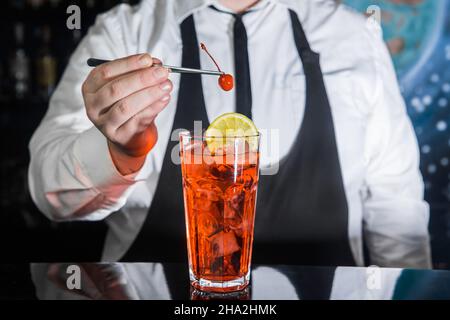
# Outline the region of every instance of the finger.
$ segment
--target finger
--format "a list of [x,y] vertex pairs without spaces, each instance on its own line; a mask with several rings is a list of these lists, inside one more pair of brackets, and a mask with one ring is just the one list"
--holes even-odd
[[150,105],[151,105],[169,94],[173,87],[170,80],[166,80],[166,81],[157,86],[149,87],[132,94],[129,96],[115,103],[106,113],[102,114],[99,118],[100,123],[106,123],[115,130],[135,115]]
[[103,109],[109,107],[120,100],[130,95],[143,89],[161,84],[168,79],[168,70],[163,67],[152,67],[133,72],[118,78],[108,83],[99,90],[95,95],[95,99],[94,103],[95,107],[101,113]]
[[139,54],[126,57],[114,60],[110,62],[105,63],[93,69],[83,85],[83,89],[88,93],[92,93],[95,92],[102,87],[107,83],[113,79],[121,75],[137,70],[144,68],[151,67],[153,64],[153,59],[149,54],[145,53],[146,54]]
[[170,100],[170,96],[163,96],[163,98],[144,109],[131,118],[116,130],[117,136],[124,137],[124,139],[128,139],[136,134],[144,131],[151,125],[158,114],[169,104]]

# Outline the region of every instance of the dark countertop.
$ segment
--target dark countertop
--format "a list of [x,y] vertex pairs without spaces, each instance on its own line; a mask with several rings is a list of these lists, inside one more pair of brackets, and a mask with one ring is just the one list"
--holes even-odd
[[265,300],[332,299],[395,299],[406,300],[427,299],[450,299],[450,271],[444,271],[372,268],[279,266],[259,265],[253,267],[251,287],[240,293],[216,296],[196,291],[189,286],[187,265],[178,264],[141,263],[33,263],[29,264],[0,264],[0,300],[11,299],[62,299],[67,300],[90,299],[145,299],[158,300],[175,299],[179,300],[192,299],[202,300],[215,299]]

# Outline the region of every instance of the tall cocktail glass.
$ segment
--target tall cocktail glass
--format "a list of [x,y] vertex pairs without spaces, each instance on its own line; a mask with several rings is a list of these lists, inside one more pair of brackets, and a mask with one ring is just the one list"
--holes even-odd
[[182,172],[188,251],[189,268],[191,284],[196,288],[204,291],[219,292],[227,292],[241,290],[248,286],[250,278],[250,271],[258,180],[259,174],[259,135],[235,137],[206,137],[201,134],[197,137],[193,132],[183,131],[180,135],[180,153]]

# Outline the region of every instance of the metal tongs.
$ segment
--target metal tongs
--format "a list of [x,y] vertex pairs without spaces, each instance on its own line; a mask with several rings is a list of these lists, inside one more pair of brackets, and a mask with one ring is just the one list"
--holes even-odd
[[[197,74],[214,75],[219,76],[224,74],[225,73],[219,71],[207,70],[188,68],[173,66],[166,65],[162,64],[155,64],[153,65],[161,66],[168,69],[170,73],[182,73]],[[96,67],[100,65],[112,61],[110,60],[105,60],[94,58],[89,58],[87,61],[88,66],[92,67]]]

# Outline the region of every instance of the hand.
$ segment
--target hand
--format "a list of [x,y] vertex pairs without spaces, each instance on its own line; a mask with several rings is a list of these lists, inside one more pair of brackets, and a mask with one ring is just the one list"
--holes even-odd
[[87,116],[102,133],[106,137],[112,158],[119,172],[125,175],[135,172],[140,169],[144,162],[146,156],[156,143],[157,139],[157,130],[154,121],[157,115],[168,105],[173,86],[168,77],[169,73],[166,68],[153,65],[161,62],[147,54],[140,54],[118,59],[104,64],[92,70],[82,86],[82,90]]
[[[60,289],[76,295],[80,295],[87,298],[95,300],[134,300],[139,298],[135,285],[127,275],[122,265],[115,263],[111,264],[83,263],[76,265],[80,268],[79,279],[80,288],[76,290],[68,288],[68,283],[74,283],[75,279],[71,274],[67,272],[69,266],[73,266],[73,264],[59,263],[53,263],[48,265],[47,272],[47,278]],[[48,286],[45,291],[48,293],[55,287]],[[45,281],[41,284],[46,285]],[[59,293],[55,292],[55,296]]]

